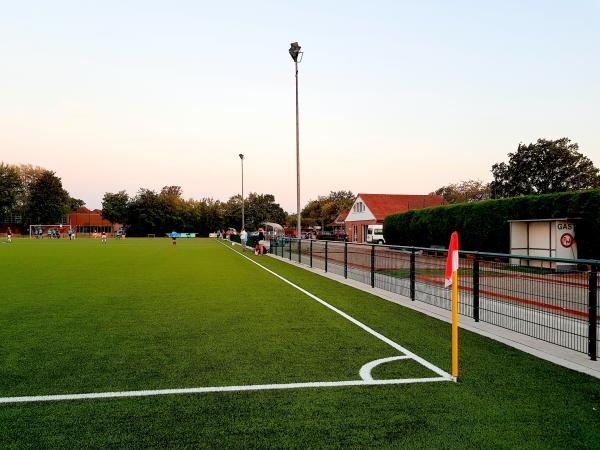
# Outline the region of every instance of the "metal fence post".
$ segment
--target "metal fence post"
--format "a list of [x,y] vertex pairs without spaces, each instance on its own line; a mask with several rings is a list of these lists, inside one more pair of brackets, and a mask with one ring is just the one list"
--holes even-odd
[[410,282],[410,297],[412,301],[414,301],[416,297],[415,281],[416,277],[416,270],[415,268],[416,264],[415,262],[416,258],[415,249],[413,248],[411,249],[410,260],[410,270],[409,274]]
[[313,241],[311,238],[310,243],[310,266],[312,269],[313,265]]
[[473,318],[475,322],[479,322],[479,314],[480,310],[479,301],[479,285],[480,275],[479,266],[480,262],[479,255],[476,254],[473,263],[472,281],[473,287]]
[[372,245],[371,248],[371,287],[374,288],[375,286],[375,245]]
[[348,243],[346,242],[344,242],[344,277],[347,278],[348,272]]
[[591,359],[591,360],[597,361],[597,316],[598,312],[597,305],[597,287],[598,266],[592,265],[589,276],[589,287],[588,310],[589,321],[588,338],[588,353]]
[[298,241],[298,262],[301,263],[302,245],[302,241],[300,238]]
[[289,246],[289,259],[291,262],[292,256],[292,239],[290,239]]
[[325,254],[324,269],[326,273],[328,269],[328,242],[326,239],[325,244]]

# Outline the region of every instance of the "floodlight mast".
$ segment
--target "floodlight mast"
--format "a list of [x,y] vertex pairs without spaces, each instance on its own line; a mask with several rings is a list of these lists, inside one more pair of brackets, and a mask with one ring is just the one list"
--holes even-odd
[[245,214],[244,207],[244,171],[243,169],[244,155],[240,153],[239,155],[241,162],[241,192],[242,212],[242,229],[246,228],[245,227],[245,219],[244,212]]
[[[301,62],[303,52],[300,51],[302,47],[296,42],[292,42],[290,46],[289,52],[295,64],[295,90],[296,98],[295,96],[296,104],[296,157],[297,179],[297,238],[301,238],[301,222],[300,199],[300,168],[299,145],[299,112],[298,89],[298,63]],[[300,56],[300,61],[298,60]]]

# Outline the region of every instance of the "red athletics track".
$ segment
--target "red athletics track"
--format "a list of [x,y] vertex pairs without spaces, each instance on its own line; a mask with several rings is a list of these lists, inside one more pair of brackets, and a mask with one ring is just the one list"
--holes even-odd
[[[549,276],[515,273],[480,274],[480,279],[507,279],[507,284],[512,280],[530,280],[534,282],[587,289],[587,274],[583,273],[571,274],[560,274],[561,279],[556,279]],[[581,308],[566,307],[542,301],[480,288],[480,295],[493,299],[503,300],[536,307],[550,311],[554,311],[579,318],[588,318],[587,304],[580,304]],[[381,249],[377,248],[376,259],[377,264],[376,271],[393,270],[407,270],[409,266],[409,254],[391,254],[386,251],[390,256],[381,253]],[[360,249],[349,247],[348,256],[348,267],[365,271],[370,271],[370,264],[352,261],[352,259],[359,259],[364,261],[370,258],[370,248],[361,247]],[[417,270],[421,269],[444,270],[445,258],[437,257],[429,257],[417,255]],[[332,244],[327,259],[338,264],[343,264],[343,253],[341,244],[335,248]],[[416,280],[429,284],[443,287],[444,281],[430,276],[417,274]],[[323,248],[313,248],[313,259],[324,260]],[[402,267],[380,267],[387,262],[398,263],[400,259],[407,264]],[[483,263],[479,270],[503,270]],[[467,285],[461,284],[461,289],[471,293],[474,289]],[[565,276],[574,280],[564,280]],[[302,253],[308,256],[307,252]]]

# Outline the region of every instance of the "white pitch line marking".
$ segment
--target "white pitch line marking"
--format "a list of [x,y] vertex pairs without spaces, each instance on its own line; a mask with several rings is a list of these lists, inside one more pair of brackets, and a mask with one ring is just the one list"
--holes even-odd
[[372,378],[371,373],[372,369],[379,365],[389,362],[408,359],[412,359],[406,355],[402,355],[400,356],[396,356],[385,358],[380,359],[372,361],[362,366],[359,373],[361,377],[364,381],[376,381]]
[[0,404],[32,402],[39,402],[92,399],[154,396],[165,395],[228,392],[256,391],[263,390],[277,390],[307,388],[341,387],[350,386],[361,386],[392,385],[447,381],[446,377],[433,377],[431,378],[399,379],[393,380],[375,380],[369,381],[361,380],[357,380],[330,382],[313,382],[278,384],[248,385],[232,386],[203,387],[170,389],[109,392],[32,396],[10,397],[0,397]]
[[[364,365],[360,370],[361,380],[357,380],[326,382],[313,382],[278,384],[247,385],[185,388],[89,393],[44,395],[38,396],[26,396],[0,397],[0,404],[95,399],[156,396],[165,395],[252,391],[334,387],[357,386],[393,385],[449,381],[456,381],[451,375],[408,350],[364,324],[262,265],[225,245],[221,244],[285,282],[348,320],[382,341],[405,354],[372,361]],[[376,380],[371,377],[371,370],[376,366],[384,363],[404,359],[413,359],[439,375],[438,377],[384,380]]]
[[455,381],[453,377],[448,373],[424,359],[415,354],[361,322],[344,312],[297,285],[245,255],[224,244],[220,243],[226,248],[265,270],[296,289],[325,306],[348,320],[364,330],[387,344],[395,349],[408,356],[449,381]]

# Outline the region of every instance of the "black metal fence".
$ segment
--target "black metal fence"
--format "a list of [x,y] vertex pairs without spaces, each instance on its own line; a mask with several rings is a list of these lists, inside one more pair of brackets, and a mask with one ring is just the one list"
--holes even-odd
[[[576,260],[461,251],[459,277],[459,314],[504,328],[589,355],[592,360],[597,360],[598,341],[597,324],[599,318],[598,297],[598,274],[600,260]],[[444,278],[447,250],[426,248],[362,244],[327,241],[288,239],[270,241],[270,252],[280,257],[395,293],[445,309],[451,309],[451,291],[444,286]]]

